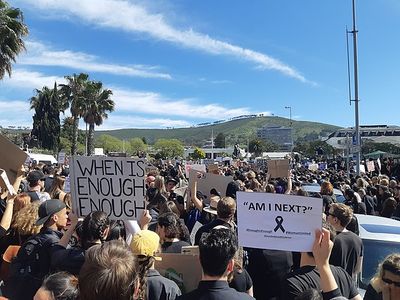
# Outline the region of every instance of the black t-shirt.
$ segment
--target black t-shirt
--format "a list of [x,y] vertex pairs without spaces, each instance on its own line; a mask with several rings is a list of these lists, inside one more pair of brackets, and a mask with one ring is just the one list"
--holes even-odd
[[191,246],[188,242],[182,241],[177,241],[175,242],[164,242],[161,247],[162,249],[162,253],[181,253],[181,248],[184,246]]
[[200,227],[195,236],[195,241],[194,245],[198,245],[200,240],[203,233],[208,233],[215,227],[220,226],[224,226],[228,228],[231,228],[231,225],[220,219],[215,219],[209,223]]
[[350,231],[346,231],[344,232],[338,233],[335,239],[329,263],[332,265],[339,266],[343,268],[347,271],[350,276],[352,276],[356,266],[358,258],[363,255],[363,244],[361,238],[357,236],[357,235]]
[[367,288],[366,292],[363,299],[366,300],[382,300],[382,293],[378,293],[372,286],[370,283]]
[[245,269],[241,270],[239,270],[235,269],[232,281],[229,284],[229,286],[239,292],[247,292],[253,285],[252,279],[251,278],[249,274]]
[[[321,290],[320,283],[320,276],[318,271],[315,266],[303,266],[296,270],[287,274],[284,284],[282,299],[287,300],[293,300],[302,293],[307,290],[313,288],[317,290]],[[359,294],[357,290],[355,282],[351,278],[343,268],[330,265],[334,277],[339,289],[342,296],[349,299],[353,298]]]
[[284,277],[290,270],[293,264],[292,253],[287,251],[269,250],[246,248],[247,252],[248,252],[249,262],[247,269],[253,282],[254,297],[257,299],[269,299],[273,297],[279,297],[283,286],[282,282]]

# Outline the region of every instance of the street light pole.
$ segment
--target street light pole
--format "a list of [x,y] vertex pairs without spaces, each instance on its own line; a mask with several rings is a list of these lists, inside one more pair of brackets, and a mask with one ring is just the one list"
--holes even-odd
[[291,136],[291,141],[290,150],[292,153],[293,147],[293,134],[292,119],[292,107],[290,106],[285,106],[285,109],[289,109],[289,118],[290,122]]
[[354,153],[356,157],[356,174],[360,176],[360,157],[361,147],[359,119],[359,103],[358,78],[358,70],[357,47],[357,34],[358,32],[356,28],[356,15],[355,0],[352,0],[352,5],[353,11],[352,15],[353,19],[353,27],[352,32],[353,36],[354,70],[354,85],[355,93],[354,91],[355,113],[355,149]]

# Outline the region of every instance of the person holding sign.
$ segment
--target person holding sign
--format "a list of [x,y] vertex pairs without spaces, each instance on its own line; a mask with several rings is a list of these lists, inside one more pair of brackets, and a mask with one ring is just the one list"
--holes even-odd
[[236,235],[232,230],[222,228],[220,229],[214,229],[209,233],[204,234],[199,244],[200,262],[203,272],[202,280],[200,281],[197,289],[178,298],[182,300],[190,299],[205,300],[227,299],[231,300],[242,299],[255,299],[246,293],[238,292],[234,289],[229,287],[227,280],[229,275],[234,269],[234,257],[237,250],[237,239]]
[[[320,273],[317,267],[316,261],[312,252],[301,252],[301,259],[300,268],[288,273],[284,281],[284,285],[282,299],[287,300],[293,300],[307,290],[314,289],[321,290],[321,280]],[[355,283],[349,274],[342,268],[330,265],[330,268],[334,278],[340,289],[340,294],[349,299],[358,300],[362,300],[355,286]],[[333,241],[335,234],[333,230],[327,223],[323,223],[324,228],[330,231],[330,237]]]

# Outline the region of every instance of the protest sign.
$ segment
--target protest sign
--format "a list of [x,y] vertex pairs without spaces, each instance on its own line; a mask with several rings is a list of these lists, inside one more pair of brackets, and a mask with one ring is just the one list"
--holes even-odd
[[197,179],[197,190],[201,192],[208,197],[205,201],[206,204],[209,204],[210,194],[210,189],[214,188],[223,196],[225,195],[227,186],[229,182],[233,181],[233,176],[228,176],[218,175],[210,173],[202,173],[201,178],[198,178],[198,172],[192,169],[189,176],[189,186],[191,187]]
[[372,172],[376,170],[375,169],[374,161],[368,161],[367,164],[367,170],[368,172]]
[[165,277],[174,281],[178,285],[181,290],[183,294],[191,291],[197,288],[198,284],[201,279],[202,271],[198,255],[186,254],[166,253],[162,253],[157,255],[163,259],[161,261],[155,260],[155,269],[159,271],[161,275]]
[[14,183],[18,171],[21,167],[27,160],[28,154],[23,151],[18,147],[1,134],[0,136],[0,168],[4,169],[11,183]]
[[192,245],[194,245],[195,241],[195,236],[197,232],[200,228],[201,227],[204,225],[198,221],[196,221],[196,223],[194,225],[190,234],[190,240]]
[[359,168],[360,172],[360,173],[364,173],[365,174],[366,173],[365,166],[364,164],[360,164],[359,166],[360,170]]
[[237,192],[237,199],[238,229],[239,246],[266,249],[304,252],[311,251],[315,236],[315,230],[321,229],[322,223],[322,199],[301,196],[261,193],[255,193]]
[[159,169],[157,167],[150,164],[147,164],[145,168],[145,172],[147,175],[152,174],[152,175],[155,174],[157,174],[155,175],[159,174]]
[[203,164],[186,164],[185,167],[185,172],[186,178],[189,178],[190,170],[192,170],[192,169],[197,171],[204,172],[205,174],[206,170],[206,166]]
[[288,159],[285,159],[281,160],[269,160],[267,161],[268,169],[268,173],[270,174],[271,178],[279,178],[288,177],[289,167],[289,161]]
[[108,157],[84,156],[76,156],[72,158],[71,171],[71,191],[75,212],[81,217],[85,216],[91,212],[99,210],[106,212],[111,219],[139,219],[146,206],[144,199],[146,193],[145,180],[145,161],[119,157],[112,158]]
[[208,173],[219,174],[219,166],[215,164],[212,164],[208,166]]
[[68,175],[65,179],[64,188],[64,192],[69,193],[71,192],[70,181],[70,176]]
[[314,163],[313,164],[309,164],[308,167],[309,170],[312,171],[317,171],[319,167],[319,165]]
[[322,170],[326,170],[327,168],[327,163],[319,163],[319,168],[317,169]]
[[6,188],[8,191],[10,195],[15,195],[17,194],[14,188],[10,183],[7,175],[5,171],[6,170],[0,169],[0,174],[1,186]]
[[59,152],[58,157],[58,164],[63,164],[65,163],[65,159],[66,153],[64,152]]

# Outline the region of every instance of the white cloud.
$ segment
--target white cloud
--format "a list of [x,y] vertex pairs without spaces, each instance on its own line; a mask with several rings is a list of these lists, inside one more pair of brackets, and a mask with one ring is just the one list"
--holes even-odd
[[30,90],[35,89],[40,89],[45,86],[53,87],[55,82],[58,84],[65,83],[65,79],[63,77],[53,76],[48,76],[41,73],[27,70],[23,69],[14,69],[11,78],[5,77],[1,83],[7,86],[14,87],[20,89],[26,89]]
[[29,101],[13,101],[6,99],[0,98],[0,126],[5,127],[12,126],[21,127],[19,126],[26,127],[32,127],[32,117],[33,113],[29,111],[30,106]]
[[162,14],[154,14],[150,13],[143,7],[130,1],[114,0],[37,0],[28,2],[33,6],[40,9],[45,13],[57,14],[57,19],[59,13],[72,15],[80,18],[86,22],[99,26],[132,32],[145,33],[156,39],[162,40],[177,44],[181,46],[202,51],[210,54],[231,56],[251,62],[256,64],[259,69],[269,69],[274,70],[303,82],[314,83],[309,81],[299,72],[292,67],[268,55],[215,39],[205,34],[199,33],[191,29],[183,30],[174,27],[167,22]]
[[110,114],[108,119],[104,121],[103,125],[95,130],[107,130],[127,128],[157,128],[176,127],[180,128],[183,127],[187,127],[191,125],[190,123],[184,120],[176,120],[168,118],[148,118],[134,115],[130,116],[123,116],[119,115],[112,113],[114,114]]
[[26,41],[27,54],[22,56],[17,63],[24,65],[56,66],[66,67],[85,71],[98,72],[119,75],[149,78],[172,79],[171,75],[154,71],[157,67],[153,66],[137,65],[129,66],[101,63],[99,58],[96,56],[81,52],[76,52],[68,50],[56,51],[47,46],[42,43],[35,41]]
[[193,99],[188,99],[172,100],[158,93],[143,91],[138,91],[115,88],[111,88],[113,91],[113,98],[116,103],[116,110],[137,112],[156,115],[171,116],[179,116],[191,119],[209,119],[214,120],[225,119],[240,115],[251,114],[251,111],[247,108],[227,108],[217,104],[212,104],[202,103]]

